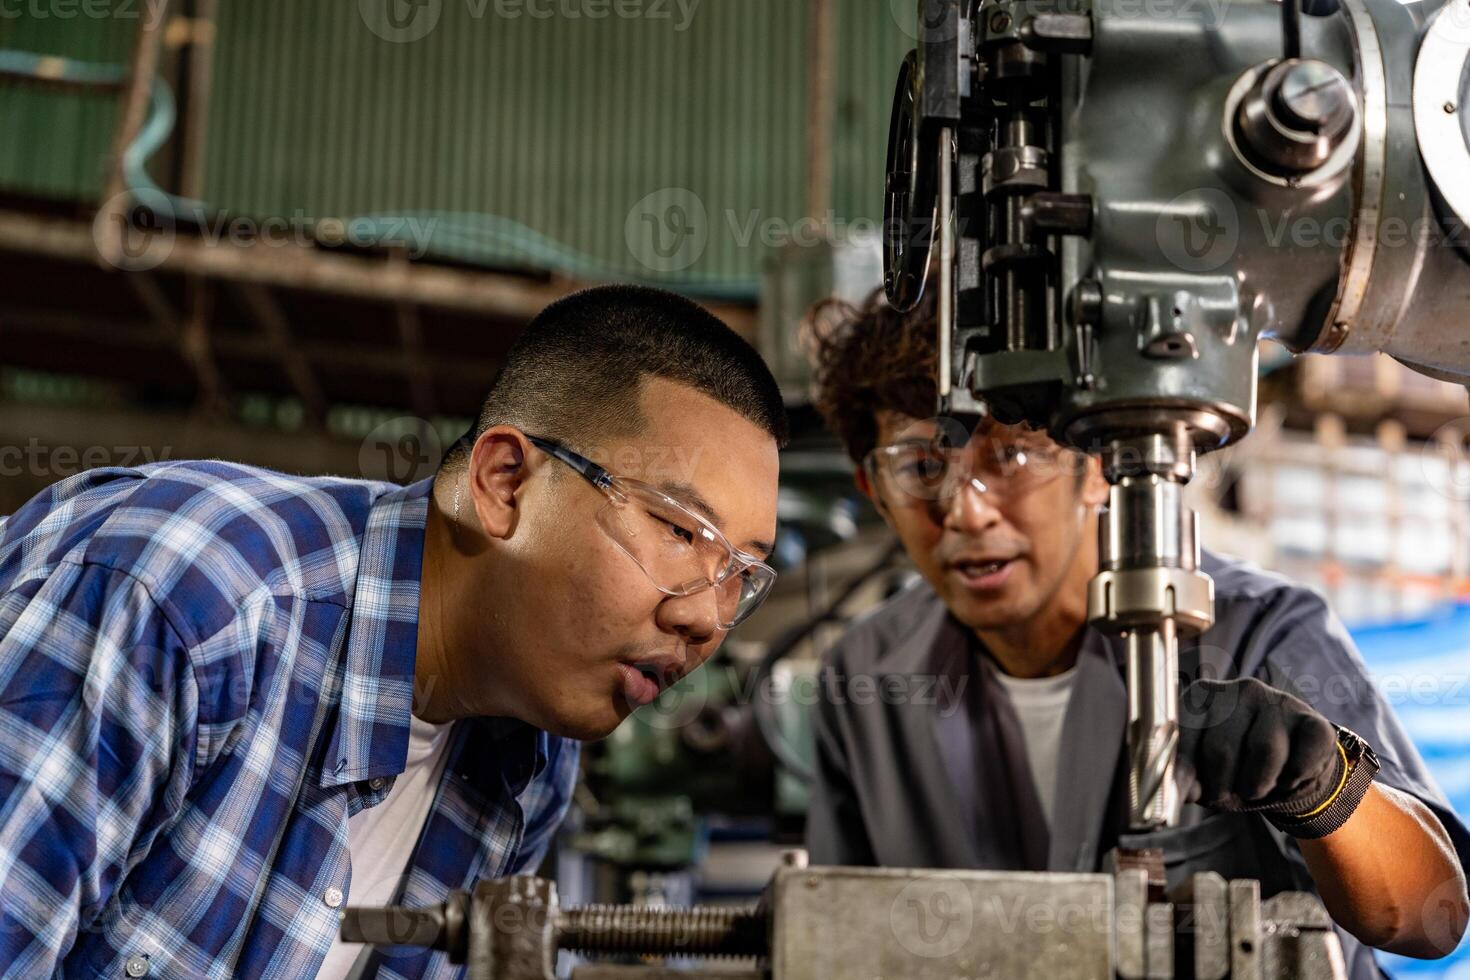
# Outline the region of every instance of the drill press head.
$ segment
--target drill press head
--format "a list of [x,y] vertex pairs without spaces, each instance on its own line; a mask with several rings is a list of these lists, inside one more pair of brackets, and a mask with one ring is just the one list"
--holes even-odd
[[[1385,0],[1313,0],[1307,17],[1298,4],[1199,0],[918,0],[918,44],[900,71],[891,124],[885,204],[885,284],[891,305],[909,310],[927,289],[937,290],[940,416],[989,415],[1004,423],[1027,422],[1100,459],[1113,489],[1102,523],[1101,566],[1089,596],[1092,622],[1123,639],[1128,661],[1133,827],[1171,825],[1180,811],[1170,775],[1177,734],[1177,643],[1212,623],[1212,583],[1200,570],[1194,516],[1182,500],[1198,454],[1225,446],[1248,432],[1255,412],[1258,340],[1276,339],[1294,350],[1383,350],[1464,378],[1470,358],[1453,351],[1433,317],[1470,306],[1464,289],[1465,255],[1446,234],[1464,215],[1425,178],[1466,146],[1423,145],[1424,156],[1388,150],[1417,145],[1410,103],[1433,101],[1414,84],[1414,54],[1421,32],[1441,41],[1430,64],[1446,81],[1470,49],[1470,7],[1434,10]],[[1420,221],[1421,233],[1402,248],[1384,246],[1389,220]],[[1464,112],[1457,88],[1436,112]]]

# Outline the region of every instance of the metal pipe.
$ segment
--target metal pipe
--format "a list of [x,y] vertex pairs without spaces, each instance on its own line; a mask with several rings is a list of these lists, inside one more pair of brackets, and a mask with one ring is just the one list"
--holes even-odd
[[194,199],[202,198],[210,100],[213,88],[213,70],[217,21],[217,0],[193,0],[193,16],[190,21],[189,44],[187,59],[187,94],[181,128],[183,136],[179,188],[184,197]]
[[836,28],[837,6],[834,0],[812,0],[809,6],[808,42],[809,46],[806,138],[805,142],[806,170],[806,214],[825,229],[832,196],[833,145],[835,89]]
[[108,172],[97,220],[93,226],[96,231],[95,247],[103,260],[114,267],[122,266],[126,258],[125,240],[132,200],[127,188],[124,159],[127,150],[137,138],[146,117],[154,80],[158,71],[161,45],[168,14],[168,0],[158,0],[153,16],[141,18],[130,64],[128,84],[123,96],[109,158]]
[[954,330],[955,301],[954,286],[954,262],[956,230],[953,219],[953,152],[953,130],[945,126],[939,130],[939,173],[936,218],[940,236],[939,261],[939,293],[937,303],[938,335],[937,339],[939,403],[941,407],[947,403],[951,393],[952,379],[951,346]]

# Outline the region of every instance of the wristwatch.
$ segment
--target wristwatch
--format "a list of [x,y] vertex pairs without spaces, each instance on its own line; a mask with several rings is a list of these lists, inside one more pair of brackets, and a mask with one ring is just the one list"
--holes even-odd
[[1345,824],[1362,800],[1380,767],[1378,758],[1370,745],[1353,731],[1335,725],[1340,763],[1334,792],[1322,803],[1303,813],[1271,813],[1266,816],[1274,825],[1289,835],[1301,839],[1318,839],[1333,833]]

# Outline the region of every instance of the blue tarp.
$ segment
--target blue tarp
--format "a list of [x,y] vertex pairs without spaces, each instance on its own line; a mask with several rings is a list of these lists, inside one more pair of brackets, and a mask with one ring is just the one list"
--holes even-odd
[[[1470,816],[1470,604],[1445,607],[1431,616],[1413,621],[1355,626],[1350,629],[1379,687],[1410,734],[1458,814]],[[1470,941],[1466,941],[1450,958],[1428,962],[1380,954],[1384,966],[1394,978],[1470,980]]]

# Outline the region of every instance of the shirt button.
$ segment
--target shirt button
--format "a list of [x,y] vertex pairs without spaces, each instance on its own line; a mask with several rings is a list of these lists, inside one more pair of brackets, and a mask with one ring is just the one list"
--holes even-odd
[[386,779],[380,777],[369,780],[369,788],[374,791],[381,791],[386,784]]
[[128,977],[133,978],[140,978],[146,976],[149,970],[149,961],[144,957],[135,955],[129,957],[125,963],[125,972]]
[[336,908],[340,906],[344,899],[344,894],[341,889],[334,887],[329,887],[324,894],[324,900],[327,905],[332,908]]

